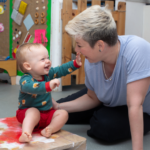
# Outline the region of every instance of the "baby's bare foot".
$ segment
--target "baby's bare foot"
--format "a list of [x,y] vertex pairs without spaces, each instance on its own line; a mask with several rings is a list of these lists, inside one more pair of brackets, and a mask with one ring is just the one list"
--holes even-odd
[[28,132],[23,132],[19,139],[19,142],[30,142],[32,138],[31,134],[27,133]]
[[52,128],[51,128],[48,126],[42,130],[41,133],[44,137],[48,137],[47,138],[51,136],[52,132]]

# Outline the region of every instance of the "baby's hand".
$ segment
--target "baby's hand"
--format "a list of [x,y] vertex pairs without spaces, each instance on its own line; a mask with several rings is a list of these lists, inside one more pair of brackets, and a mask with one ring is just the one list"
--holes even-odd
[[54,79],[49,82],[50,84],[50,86],[51,90],[52,90],[60,85],[60,81],[58,79]]
[[82,65],[81,56],[80,58],[81,53],[78,52],[76,56],[76,64],[77,62],[78,66],[81,66]]

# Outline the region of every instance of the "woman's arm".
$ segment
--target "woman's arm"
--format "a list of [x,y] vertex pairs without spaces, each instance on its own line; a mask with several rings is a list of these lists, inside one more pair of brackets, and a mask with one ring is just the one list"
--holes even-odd
[[72,101],[62,103],[58,104],[56,104],[56,101],[55,103],[53,99],[54,109],[64,109],[70,113],[73,112],[78,112],[88,110],[93,108],[99,105],[100,105],[101,102],[100,102],[95,93],[95,92],[88,89],[88,90],[87,94],[84,95]]
[[150,84],[150,78],[146,78],[144,79],[138,80],[127,84],[127,101],[129,117],[130,127],[132,139],[132,149],[135,150],[143,150],[143,116],[143,106],[142,106],[147,92]]

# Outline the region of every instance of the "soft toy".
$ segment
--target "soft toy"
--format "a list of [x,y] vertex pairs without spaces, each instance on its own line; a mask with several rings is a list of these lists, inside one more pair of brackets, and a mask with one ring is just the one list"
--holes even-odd
[[4,27],[2,23],[0,23],[0,32],[3,32],[4,31]]
[[4,13],[4,9],[2,5],[0,5],[0,14],[3,14]]

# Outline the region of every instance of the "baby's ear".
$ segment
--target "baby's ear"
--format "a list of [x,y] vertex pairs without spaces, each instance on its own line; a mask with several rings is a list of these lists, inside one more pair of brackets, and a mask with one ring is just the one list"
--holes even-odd
[[28,71],[32,70],[31,69],[31,67],[29,63],[28,62],[24,62],[23,65],[24,68]]

